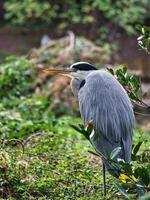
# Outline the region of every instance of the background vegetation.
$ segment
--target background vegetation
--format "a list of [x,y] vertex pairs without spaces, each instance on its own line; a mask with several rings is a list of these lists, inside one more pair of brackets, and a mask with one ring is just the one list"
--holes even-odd
[[[95,0],[79,1],[81,0],[61,1],[50,1],[24,0],[22,1],[16,0],[5,1],[2,5],[1,10],[3,19],[2,26],[11,26],[11,28],[17,30],[18,28],[33,31],[46,29],[60,32],[55,35],[64,35],[65,31],[70,29],[80,36],[83,35],[95,41],[94,43],[80,37],[76,39],[76,45],[74,49],[68,51],[68,44],[65,37],[59,40],[49,41],[48,46],[43,46],[38,49],[31,50],[23,56],[2,56],[0,64],[0,141],[1,145],[0,150],[0,199],[16,199],[77,199],[85,200],[89,199],[93,200],[98,199],[135,199],[139,198],[150,191],[150,151],[149,146],[150,134],[150,130],[144,131],[137,123],[134,133],[132,159],[131,164],[125,165],[121,163],[123,174],[119,181],[107,174],[107,194],[106,198],[102,198],[102,176],[101,161],[94,151],[88,140],[85,139],[85,130],[77,124],[82,124],[76,103],[71,103],[74,99],[66,85],[64,87],[64,97],[57,88],[58,95],[54,95],[52,90],[57,80],[46,76],[41,75],[37,69],[37,64],[59,66],[66,66],[66,62],[62,59],[67,55],[67,65],[82,58],[90,61],[100,67],[105,63],[109,63],[111,52],[117,47],[116,40],[119,34],[137,35],[137,29],[139,37],[138,42],[141,47],[149,53],[150,36],[148,27],[139,26],[135,27],[136,24],[142,23],[146,25],[149,17],[149,0],[140,1],[136,0],[128,1]],[[141,83],[140,79],[128,73],[127,68],[122,66],[117,70],[109,67],[108,71],[118,78],[127,91],[132,101],[141,105],[143,101],[144,94],[141,94]],[[90,51],[90,55],[86,53]],[[142,197],[146,199],[150,197]]]
[[[120,27],[129,33],[134,33],[134,27],[135,23],[142,23],[144,19],[148,16],[147,10],[149,5],[149,1],[147,0],[140,1],[136,0],[133,0],[129,2],[124,0],[122,1],[117,0],[117,1],[106,0],[106,1],[97,0],[93,1],[89,0],[83,1],[73,0],[69,1],[65,0],[61,1],[55,1],[45,0],[44,2],[40,2],[36,0],[25,0],[21,1],[13,0],[9,1],[5,0],[4,7],[6,11],[4,18],[13,24],[17,25],[21,25],[29,26],[37,24],[39,28],[39,20],[41,21],[41,25],[45,24],[46,25],[57,26],[56,21],[60,21],[59,26],[63,27],[70,26],[79,25],[77,24],[87,25],[91,24],[97,28],[100,24],[98,20],[99,14],[103,16],[103,30],[106,22],[111,26],[115,26],[115,28]],[[25,6],[29,4],[31,6]]]

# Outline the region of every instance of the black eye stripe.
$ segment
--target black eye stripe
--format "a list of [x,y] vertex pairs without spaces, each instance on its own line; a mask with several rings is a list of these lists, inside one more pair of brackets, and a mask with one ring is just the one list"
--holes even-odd
[[80,84],[79,90],[80,89],[85,85],[86,81],[84,80],[83,79],[81,83]]
[[78,64],[72,65],[72,68],[82,71],[96,70],[98,69],[93,66],[93,65],[85,63],[81,63],[83,64]]

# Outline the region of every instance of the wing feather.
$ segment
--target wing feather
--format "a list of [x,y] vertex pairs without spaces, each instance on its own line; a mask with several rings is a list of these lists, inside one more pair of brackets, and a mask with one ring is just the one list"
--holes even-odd
[[86,77],[84,86],[80,90],[78,96],[79,104],[81,115],[84,121],[85,127],[92,119],[95,133],[98,134],[98,138],[96,142],[94,142],[95,147],[105,155],[110,154],[113,149],[119,146],[122,146],[122,151],[119,156],[126,161],[130,161],[131,151],[131,146],[133,130],[134,122],[134,116],[131,102],[126,92],[119,82],[109,73],[105,71],[101,70],[97,70],[92,72]]

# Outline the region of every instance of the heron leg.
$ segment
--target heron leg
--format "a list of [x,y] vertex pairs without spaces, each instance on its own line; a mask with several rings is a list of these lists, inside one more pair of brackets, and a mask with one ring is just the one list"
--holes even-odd
[[106,176],[105,171],[106,171],[104,163],[103,164],[103,196],[106,196]]

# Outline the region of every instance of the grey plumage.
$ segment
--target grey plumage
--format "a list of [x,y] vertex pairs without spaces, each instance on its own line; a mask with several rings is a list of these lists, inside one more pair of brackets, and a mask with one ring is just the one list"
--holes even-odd
[[[120,153],[116,156],[116,160],[119,158],[124,160],[126,162],[130,162],[131,156],[132,139],[134,122],[134,115],[131,102],[126,92],[119,82],[109,73],[102,70],[90,71],[85,78],[85,83],[83,87],[78,91],[78,97],[80,110],[82,118],[84,122],[85,126],[92,120],[94,127],[94,135],[91,139],[92,144],[96,149],[98,151],[107,157],[110,156],[111,152],[117,147],[121,147]],[[106,167],[111,174],[115,176],[119,175],[119,170],[113,170],[111,165],[103,158],[102,158],[104,162]],[[95,141],[94,139],[95,135],[97,135]],[[74,88],[73,84],[71,88]],[[77,82],[76,87],[77,89]]]
[[[119,177],[119,169],[120,169],[118,165],[113,165],[109,162],[107,158],[110,158],[111,153],[117,148],[121,148],[120,149],[119,153],[115,156],[114,160],[122,159],[126,162],[130,162],[131,158],[132,139],[134,123],[134,115],[131,102],[125,90],[117,80],[117,79],[108,72],[102,70],[98,70],[92,65],[86,62],[78,62],[71,65],[69,69],[52,69],[44,68],[43,71],[50,74],[62,74],[68,76],[72,78],[71,85],[74,95],[78,98],[81,115],[86,127],[92,120],[93,126],[93,131],[90,136],[91,142],[96,150],[101,154],[104,164],[110,173],[114,176]],[[105,176],[103,176],[104,187],[105,185]],[[104,196],[106,192],[106,187],[105,187]]]

